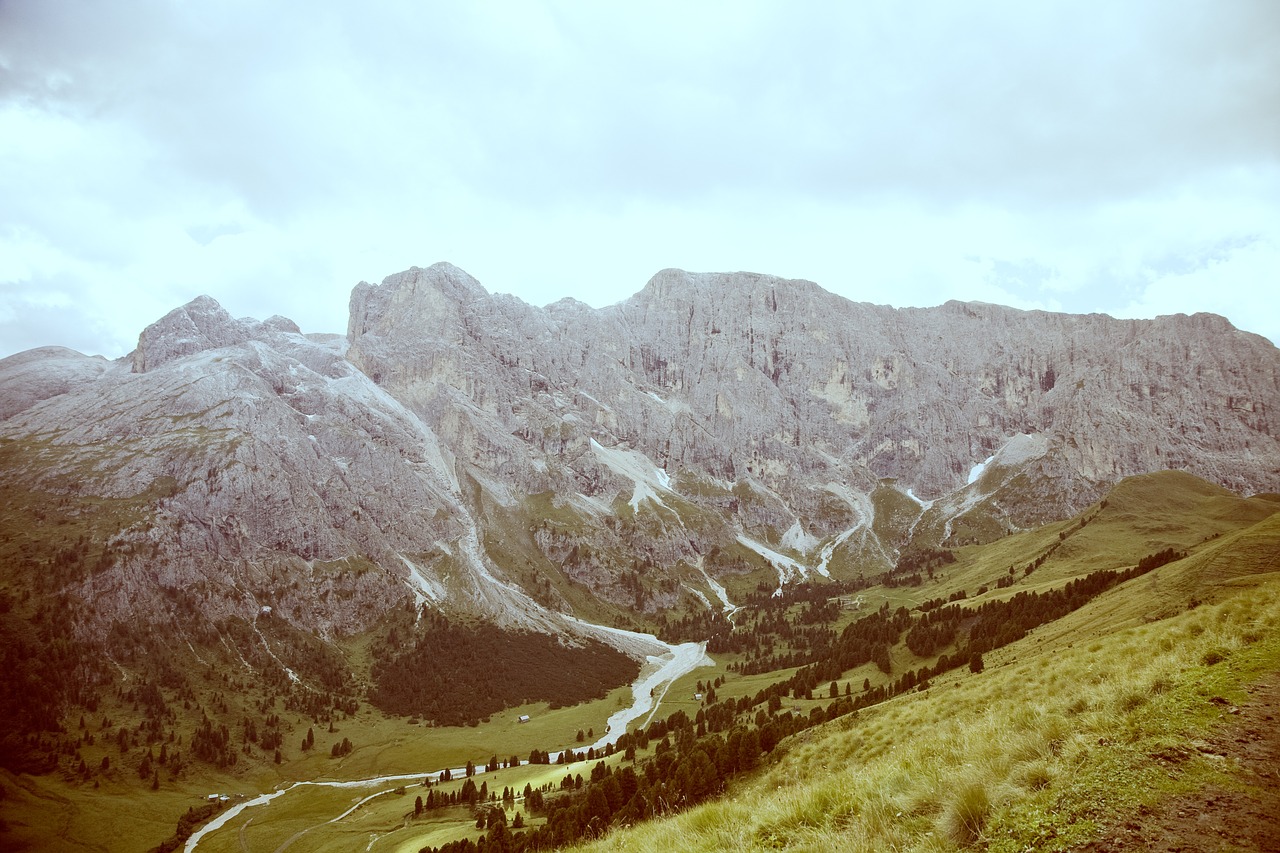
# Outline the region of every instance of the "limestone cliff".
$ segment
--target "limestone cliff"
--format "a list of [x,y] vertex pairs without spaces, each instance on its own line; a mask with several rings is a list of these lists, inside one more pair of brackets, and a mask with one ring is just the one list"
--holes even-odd
[[505,624],[563,630],[557,610],[617,620],[686,608],[727,606],[723,583],[778,585],[808,576],[883,572],[904,549],[985,539],[1078,511],[1123,476],[1174,467],[1243,492],[1280,491],[1280,351],[1211,314],[1132,320],[1021,311],[975,303],[906,310],[851,302],[809,283],[747,273],[697,274],[665,269],[629,300],[598,310],[568,299],[543,308],[493,293],[455,266],[439,264],[354,288],[347,337],[305,336],[287,319],[235,320],[207,296],[175,310],[142,332],[136,351],[116,364],[51,347],[0,360],[0,485],[9,501],[37,494],[64,496],[77,513],[114,506],[108,556],[61,590],[94,606],[82,630],[97,631],[141,611],[251,620],[266,607],[299,628],[325,635],[358,631],[407,605],[458,609]]

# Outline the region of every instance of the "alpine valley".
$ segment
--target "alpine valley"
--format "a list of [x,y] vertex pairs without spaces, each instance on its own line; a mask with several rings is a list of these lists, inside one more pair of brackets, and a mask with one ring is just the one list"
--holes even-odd
[[745,273],[659,272],[630,300],[599,310],[569,299],[541,308],[489,292],[465,272],[443,262],[354,287],[347,334],[304,334],[287,318],[235,319],[208,296],[174,310],[141,332],[136,350],[115,362],[51,346],[0,359],[0,789],[0,848],[20,850],[524,850],[598,841],[599,849],[1068,849],[1161,797],[1160,778],[1192,790],[1219,772],[1193,748],[1219,706],[1280,665],[1280,350],[1213,314],[1133,320],[1024,311],[974,302],[905,310],[848,301],[811,283]]

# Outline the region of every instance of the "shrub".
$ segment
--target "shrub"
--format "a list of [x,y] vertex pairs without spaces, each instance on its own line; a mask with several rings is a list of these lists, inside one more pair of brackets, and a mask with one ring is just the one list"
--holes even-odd
[[980,782],[970,781],[961,785],[957,790],[952,800],[947,804],[941,819],[941,829],[950,840],[959,845],[967,846],[977,841],[980,836],[991,808],[990,800],[985,787]]
[[1224,651],[1218,648],[1211,648],[1204,653],[1201,658],[1201,662],[1206,666],[1211,666],[1221,662],[1226,659],[1227,655]]

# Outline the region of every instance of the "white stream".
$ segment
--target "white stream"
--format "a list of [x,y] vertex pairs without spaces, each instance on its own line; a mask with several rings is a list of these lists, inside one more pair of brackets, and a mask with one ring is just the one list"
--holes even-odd
[[[648,724],[673,682],[699,667],[714,665],[705,653],[706,643],[666,644],[651,635],[594,625],[574,620],[580,625],[627,638],[645,646],[666,649],[661,654],[647,655],[647,661],[632,686],[633,704],[609,716],[604,736],[590,746],[595,750],[616,743],[632,722],[647,714],[642,724]],[[250,799],[230,807],[191,835],[183,849],[188,853],[194,851],[202,838],[219,829],[247,809],[265,805],[296,788],[309,786],[348,789],[427,779],[438,781],[444,770],[390,775],[358,780],[340,781],[300,781],[283,788]],[[328,823],[337,823],[383,791],[363,799]],[[465,774],[465,767],[449,770],[452,778],[458,778]],[[550,763],[556,763],[564,750],[549,754]],[[484,772],[482,764],[474,767],[476,775]]]

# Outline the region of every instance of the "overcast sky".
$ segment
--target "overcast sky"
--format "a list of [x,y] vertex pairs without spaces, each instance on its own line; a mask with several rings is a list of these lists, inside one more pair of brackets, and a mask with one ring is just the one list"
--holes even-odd
[[0,356],[51,343],[116,358],[132,350],[143,327],[200,294],[213,295],[235,316],[288,316],[309,332],[346,332],[348,296],[355,283],[447,259],[490,289],[540,306],[569,295],[598,307],[628,298],[658,269],[747,270],[810,280],[855,300],[924,307],[953,299],[1129,317],[1209,310],[1280,342],[1280,2],[858,2],[604,3],[240,2],[0,0]]

